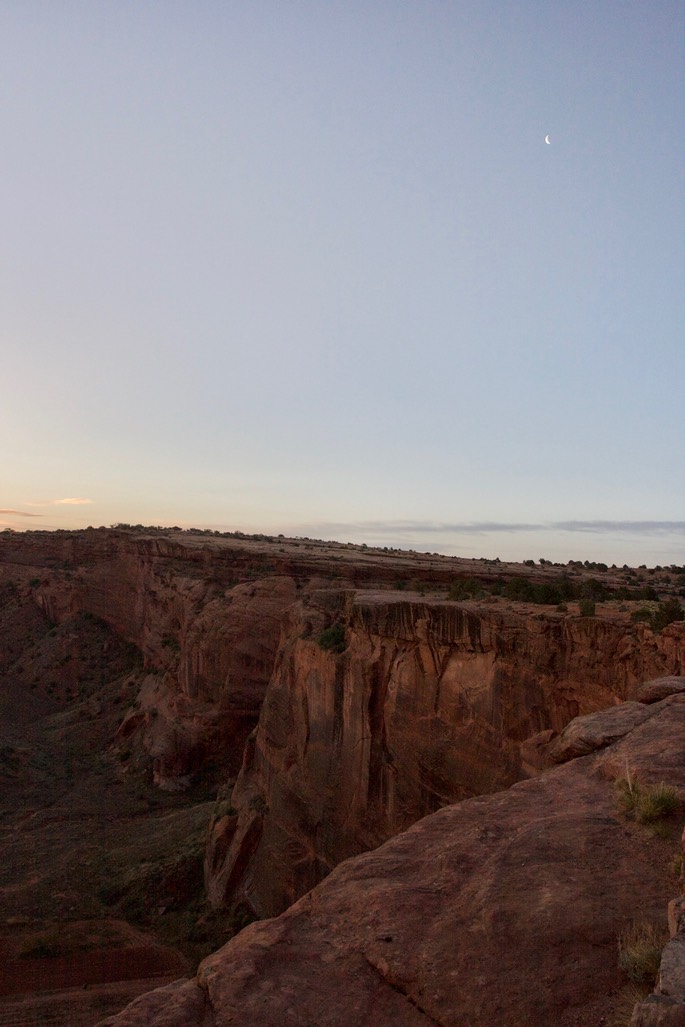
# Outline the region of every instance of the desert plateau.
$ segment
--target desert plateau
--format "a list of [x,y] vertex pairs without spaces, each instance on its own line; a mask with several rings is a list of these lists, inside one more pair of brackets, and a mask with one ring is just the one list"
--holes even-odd
[[670,1027],[685,1024],[685,913],[683,855],[685,784],[685,568],[476,559],[299,538],[123,525],[80,530],[0,532],[0,1027],[224,1027]]

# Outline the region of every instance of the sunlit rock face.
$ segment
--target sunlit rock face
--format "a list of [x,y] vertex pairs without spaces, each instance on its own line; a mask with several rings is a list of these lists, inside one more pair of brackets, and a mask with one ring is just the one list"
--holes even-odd
[[[483,604],[411,601],[383,593],[313,592],[287,611],[282,640],[256,732],[246,746],[242,770],[233,793],[233,811],[214,822],[206,857],[206,887],[214,905],[247,900],[261,917],[279,913],[318,882],[343,859],[376,846],[438,808],[468,797],[495,791],[533,774],[550,761],[544,744],[574,717],[632,698],[640,681],[671,672],[681,664],[685,643],[682,623],[656,636],[637,628],[592,618],[518,615]],[[344,653],[327,652],[319,642],[323,630],[333,622],[344,626]]]

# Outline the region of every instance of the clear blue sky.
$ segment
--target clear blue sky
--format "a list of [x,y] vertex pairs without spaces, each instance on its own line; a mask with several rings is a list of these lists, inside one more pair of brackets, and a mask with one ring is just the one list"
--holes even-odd
[[0,330],[2,334],[0,528],[74,527],[120,521],[292,533],[500,558],[590,558],[644,564],[685,562],[685,455],[683,407],[685,376],[685,4],[653,1],[321,0],[163,0],[10,0],[0,5]]

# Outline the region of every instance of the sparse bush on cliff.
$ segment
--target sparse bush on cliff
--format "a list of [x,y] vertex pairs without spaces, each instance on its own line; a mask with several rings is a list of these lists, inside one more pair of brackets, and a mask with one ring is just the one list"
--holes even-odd
[[685,615],[683,609],[677,599],[671,598],[664,602],[661,602],[656,609],[650,609],[647,607],[643,607],[636,611],[631,615],[631,619],[635,622],[647,622],[656,634],[669,624],[675,621],[682,620]]
[[652,823],[673,816],[678,813],[682,805],[679,794],[676,789],[663,783],[643,790],[635,807],[635,819],[642,823]]
[[596,605],[594,599],[586,597],[584,597],[579,600],[579,610],[580,616],[587,617],[594,617],[596,612]]
[[448,592],[448,598],[453,601],[465,600],[482,597],[485,593],[479,582],[473,578],[464,578],[462,579],[457,579],[450,584]]
[[631,613],[631,620],[634,622],[646,622],[651,624],[652,612],[649,608],[643,607]]
[[662,934],[654,924],[649,922],[632,922],[619,936],[619,967],[635,984],[645,984],[653,988],[659,969],[663,944]]
[[565,575],[561,575],[558,580],[539,583],[533,583],[529,578],[515,577],[510,578],[502,584],[498,582],[493,585],[491,590],[493,594],[500,594],[513,602],[528,602],[534,604],[555,606],[562,602],[577,598],[578,592],[577,586]]
[[657,785],[643,785],[633,779],[627,769],[626,777],[618,780],[617,784],[620,794],[620,805],[626,815],[643,824],[653,824],[673,816],[681,810],[683,804],[679,792],[673,787],[662,782]]
[[339,654],[343,652],[346,648],[345,632],[344,625],[337,623],[321,632],[318,638],[318,644],[322,649]]
[[660,603],[657,609],[652,616],[652,626],[654,631],[659,631],[671,623],[683,619],[684,613],[680,604],[676,599],[672,598],[664,602]]

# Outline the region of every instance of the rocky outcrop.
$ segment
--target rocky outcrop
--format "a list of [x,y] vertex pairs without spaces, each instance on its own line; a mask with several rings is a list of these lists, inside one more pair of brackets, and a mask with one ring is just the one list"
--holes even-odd
[[[543,745],[575,716],[626,700],[645,678],[676,671],[685,661],[685,625],[672,625],[657,637],[641,628],[598,619],[549,615],[521,616],[493,605],[410,600],[384,592],[328,592],[309,595],[289,611],[256,734],[246,747],[242,770],[232,796],[233,811],[213,823],[206,859],[206,888],[214,905],[246,900],[260,916],[277,914],[320,881],[341,859],[374,847],[445,804],[506,787],[544,766]],[[320,643],[322,631],[333,623],[344,632],[344,653],[328,652]],[[654,707],[632,702],[621,710],[632,717],[624,731],[651,715]],[[535,737],[541,742],[534,756]]]
[[185,1002],[203,1011],[186,1020],[152,994],[111,1022],[111,1026],[234,1024],[334,1027],[421,1027],[433,1023],[445,1027],[520,1027],[589,1027],[614,1021],[615,1006],[624,981],[618,966],[618,938],[625,926],[638,917],[666,927],[666,906],[673,889],[673,843],[626,819],[618,808],[612,768],[626,763],[641,775],[646,751],[652,753],[644,783],[665,780],[685,794],[685,697],[676,694],[653,705],[650,718],[627,732],[620,741],[492,795],[472,798],[439,810],[377,849],[339,865],[326,880],[278,918],[254,924],[201,964],[196,977],[177,987]]
[[649,704],[656,702],[672,694],[685,692],[685,679],[672,675],[668,675],[663,677],[646,682],[637,689],[635,696],[638,702]]
[[652,715],[654,711],[649,707],[637,702],[625,702],[613,708],[573,719],[550,747],[550,755],[555,762],[562,763],[605,747],[621,738]]
[[[629,1027],[683,1027],[685,1023],[685,898],[680,897],[669,902],[668,911],[668,922],[670,938],[662,953],[655,991],[644,1000],[635,1006]],[[685,872],[682,868],[682,859],[685,855],[685,831],[681,843],[681,871],[679,876],[681,889],[685,883]]]
[[189,986],[185,979],[180,979],[146,994],[134,1001],[121,1013],[101,1021],[98,1027],[132,1027],[143,1024],[157,1024],[161,1027],[164,1023],[190,1026],[194,1024],[205,1026],[206,1021],[204,1017],[207,1006],[205,993],[197,987]]

